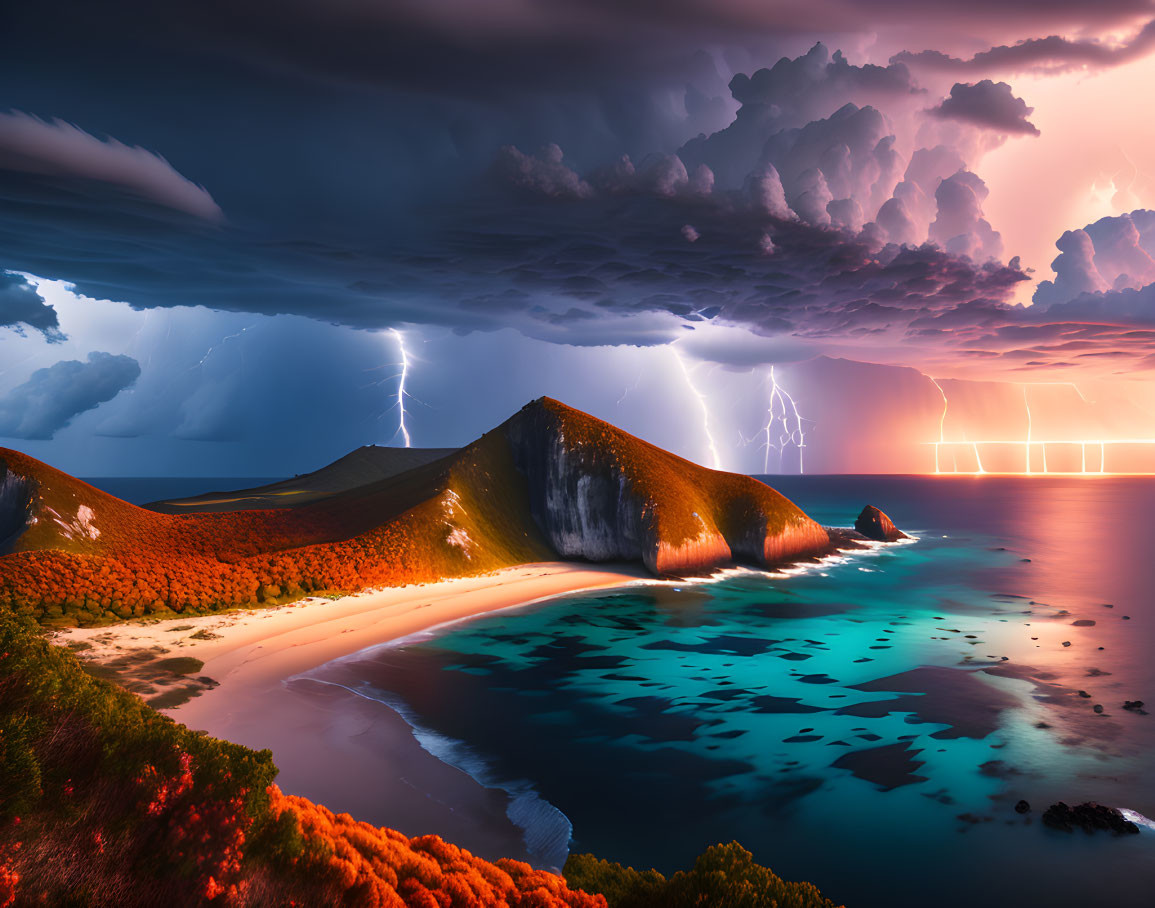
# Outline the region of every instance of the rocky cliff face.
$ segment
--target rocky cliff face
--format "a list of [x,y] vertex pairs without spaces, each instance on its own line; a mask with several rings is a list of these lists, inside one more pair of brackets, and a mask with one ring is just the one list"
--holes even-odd
[[819,553],[829,547],[828,533],[783,496],[751,477],[708,470],[655,447],[601,421],[545,397],[526,406],[501,427],[513,451],[514,463],[527,479],[530,505],[535,520],[560,556],[593,560],[641,560],[650,570],[660,574],[682,574],[716,567],[737,560],[767,565]]
[[33,483],[10,470],[4,461],[0,459],[0,555],[5,554],[26,529],[31,516],[31,507],[33,495]]

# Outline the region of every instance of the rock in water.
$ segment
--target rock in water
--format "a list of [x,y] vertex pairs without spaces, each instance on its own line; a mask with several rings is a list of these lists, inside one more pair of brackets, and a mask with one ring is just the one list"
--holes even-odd
[[1090,802],[1071,807],[1063,802],[1059,802],[1050,806],[1043,815],[1043,823],[1050,828],[1071,833],[1076,826],[1091,834],[1097,830],[1112,831],[1115,835],[1136,834],[1140,831],[1136,824],[1126,819],[1118,809]]
[[865,537],[879,541],[893,542],[902,539],[909,538],[908,535],[897,529],[888,516],[876,507],[868,505],[863,510],[855,521],[854,528]]

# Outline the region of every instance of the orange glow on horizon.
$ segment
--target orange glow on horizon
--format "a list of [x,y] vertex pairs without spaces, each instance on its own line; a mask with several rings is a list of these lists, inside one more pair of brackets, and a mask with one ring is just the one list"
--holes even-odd
[[[1022,401],[1018,425],[1023,437],[1007,437],[1017,433],[1012,400],[1004,398],[1001,406],[977,408],[964,394],[960,409],[952,410],[947,392],[940,380],[927,376],[942,397],[944,406],[939,419],[939,437],[937,441],[923,442],[934,446],[934,475],[1073,475],[1077,476],[1130,475],[1155,475],[1155,437],[1111,437],[1099,434],[1084,436],[1081,431],[1109,428],[1106,424],[1096,426],[1085,421],[1086,413],[1079,410],[1094,405],[1074,382],[1049,382],[1021,383]],[[1139,456],[1152,462],[1150,468],[1107,470],[1108,448],[1114,445],[1149,448]],[[1077,397],[1055,400],[1044,396],[1041,416],[1032,410],[1032,392],[1069,387]],[[1023,454],[1022,469],[1011,469],[1008,455],[1021,445]],[[959,469],[960,450],[965,463],[973,455],[975,469]],[[944,446],[950,452],[953,470],[943,470]],[[1099,450],[1097,464],[1088,461],[1088,447]],[[947,438],[948,413],[952,417],[953,437]],[[1122,459],[1129,468],[1137,462],[1133,455]],[[972,430],[977,421],[982,428],[977,433]]]

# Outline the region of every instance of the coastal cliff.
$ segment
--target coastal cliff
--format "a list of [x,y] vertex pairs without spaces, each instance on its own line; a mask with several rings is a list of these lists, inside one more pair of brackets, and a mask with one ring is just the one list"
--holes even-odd
[[661,575],[706,570],[738,560],[767,565],[820,552],[830,544],[827,532],[778,492],[751,477],[706,469],[634,437],[617,428],[547,397],[530,403],[502,426],[512,448],[515,465],[526,478],[532,515],[549,542],[562,557],[592,560],[641,560],[649,570]]
[[32,484],[23,477],[11,471],[4,460],[0,457],[0,555],[5,554],[17,538],[21,536],[27,528],[30,516],[32,493]]
[[505,423],[458,451],[388,478],[330,492],[317,488],[315,500],[300,507],[234,510],[174,515],[136,507],[20,453],[0,449],[0,542],[0,603],[55,625],[88,625],[152,614],[192,614],[286,602],[316,593],[332,594],[475,575],[523,563],[565,559],[639,562],[658,575],[686,575],[737,562],[763,566],[819,554],[831,546],[827,532],[779,493],[751,477],[706,469],[660,449],[598,419],[545,397],[527,405]]

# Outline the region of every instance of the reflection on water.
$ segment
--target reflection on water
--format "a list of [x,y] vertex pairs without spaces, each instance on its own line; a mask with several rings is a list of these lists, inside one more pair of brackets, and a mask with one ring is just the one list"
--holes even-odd
[[[709,584],[654,587],[572,598],[460,625],[430,641],[381,649],[324,669],[385,698],[400,697],[423,725],[468,744],[498,778],[526,781],[573,821],[575,848],[629,863],[673,870],[710,843],[738,838],[783,877],[811,879],[836,900],[856,905],[1050,904],[1095,904],[1103,892],[1147,903],[1155,876],[1155,832],[1116,840],[1064,835],[1041,828],[1038,815],[1052,801],[1096,800],[1155,816],[1155,780],[1150,772],[1155,717],[1121,707],[1125,700],[1155,701],[1151,592],[1155,571],[1144,526],[1155,504],[1155,481],[1142,479],[812,477],[774,482],[823,523],[846,524],[864,503],[877,503],[920,538],[790,577],[740,576]],[[1012,809],[1021,797],[1035,808],[1024,818]]]

